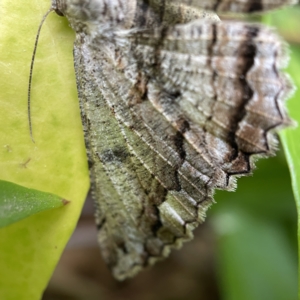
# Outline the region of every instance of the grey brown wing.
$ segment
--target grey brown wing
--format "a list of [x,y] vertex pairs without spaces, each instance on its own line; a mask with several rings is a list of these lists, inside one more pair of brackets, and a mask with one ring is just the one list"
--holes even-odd
[[[131,40],[132,65],[136,62],[135,70],[142,70],[135,79],[135,88],[140,91],[143,101],[137,102],[131,100],[135,107],[131,108],[153,132],[163,131],[164,125],[157,122],[161,117],[174,128],[181,141],[175,145],[170,144],[170,148],[180,153],[185,161],[179,169],[185,178],[189,178],[190,169],[183,170],[183,166],[189,165],[209,178],[209,186],[227,189],[234,187],[234,178],[230,175],[246,174],[252,171],[251,155],[273,155],[275,142],[273,130],[291,123],[284,108],[284,102],[293,89],[289,79],[281,70],[287,62],[285,47],[279,37],[271,30],[258,25],[233,22],[216,23],[200,20],[184,25],[178,25],[169,30],[162,29],[150,34],[146,33],[136,34]],[[148,120],[142,108],[144,106],[148,109],[151,116]],[[135,124],[130,124],[131,128],[136,129]],[[166,153],[165,158],[172,157]]]
[[[212,190],[209,186],[209,176],[197,171],[194,167],[186,163],[184,167],[185,158],[182,152],[183,138],[152,106],[148,99],[141,105],[127,102],[137,100],[142,96],[132,83],[129,74],[124,74],[124,70],[118,70],[118,58],[111,60],[109,55],[117,55],[117,50],[113,44],[96,52],[86,43],[81,40],[75,46],[74,53],[78,90],[86,142],[89,158],[93,195],[96,201],[99,243],[105,260],[116,278],[121,279],[132,276],[142,268],[168,255],[171,247],[179,247],[183,241],[192,238],[191,230],[204,219],[205,212],[211,201]],[[189,178],[184,178],[183,173],[188,171]],[[202,166],[208,166],[207,161]],[[144,118],[139,114],[144,114]]]
[[220,12],[228,12],[245,13],[258,12],[270,10],[279,8],[283,6],[296,4],[298,0],[247,0],[249,1],[241,0],[150,0],[149,2],[153,7],[157,6],[164,7],[176,4],[186,5],[203,9],[208,10]]
[[256,25],[245,25],[237,23],[213,23],[201,21],[195,21],[189,24],[139,33],[129,33],[119,39],[91,42],[88,37],[81,37],[75,46],[75,64],[77,72],[77,80],[87,147],[91,164],[91,175],[97,207],[97,220],[100,246],[105,260],[112,270],[115,277],[121,279],[132,276],[142,268],[168,255],[171,248],[180,246],[182,242],[191,238],[193,229],[203,221],[207,207],[212,203],[213,188],[229,189],[233,187],[233,176],[251,172],[251,154],[271,155],[272,151],[273,136],[270,130],[289,123],[282,103],[289,91],[289,83],[280,71],[281,63],[284,59],[280,40],[273,32]]

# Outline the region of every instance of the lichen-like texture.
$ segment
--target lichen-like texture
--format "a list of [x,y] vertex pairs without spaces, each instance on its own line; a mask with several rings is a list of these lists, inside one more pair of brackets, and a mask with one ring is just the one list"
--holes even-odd
[[220,21],[217,16],[200,8],[217,11],[250,12],[277,8],[295,1],[192,1],[150,0],[146,1],[112,0],[53,0],[53,9],[66,16],[76,33],[74,55],[77,84],[94,196],[97,204],[97,223],[99,231],[99,242],[103,256],[115,277],[121,280],[134,275],[143,268],[167,256],[171,248],[181,247],[182,242],[192,238],[192,230],[203,221],[207,209],[213,201],[213,193],[215,188],[230,190],[235,187],[235,176],[250,174],[254,167],[253,158],[274,155],[274,130],[291,124],[284,108],[284,102],[293,89],[291,83],[281,69],[286,65],[287,59],[282,41],[274,31],[259,25],[240,22]]

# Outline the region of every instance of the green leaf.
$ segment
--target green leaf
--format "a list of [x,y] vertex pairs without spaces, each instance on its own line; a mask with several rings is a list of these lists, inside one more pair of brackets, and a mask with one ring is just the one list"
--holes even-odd
[[32,189],[25,188],[19,185],[4,181],[0,181],[0,228],[4,227],[16,222],[36,213],[50,209],[57,208],[67,204],[69,201],[63,199],[55,195],[48,193],[46,193]]
[[[287,70],[292,78],[296,88],[296,91],[292,98],[287,103],[291,118],[297,122],[293,128],[289,128],[281,132],[280,136],[286,156],[291,176],[292,184],[298,215],[298,257],[300,257],[300,230],[299,232],[300,224],[300,161],[299,157],[300,149],[300,126],[299,128],[300,120],[300,75],[299,71],[300,59],[300,39],[297,29],[300,25],[300,21],[299,17],[300,13],[300,7],[298,6],[282,12],[273,14],[268,17],[267,21],[269,24],[277,26],[286,39],[292,43],[291,48],[291,59]],[[298,275],[300,279],[300,264],[298,270]],[[300,285],[299,287],[298,293],[300,298]]]
[[[283,131],[280,135],[282,141],[291,175],[292,182],[292,186],[296,202],[296,206],[298,211],[298,228],[300,228],[300,161],[299,157],[300,151],[300,127],[298,126],[297,128],[287,129]],[[300,78],[299,74],[300,56],[300,46],[293,46],[292,49],[292,58],[288,70],[291,76],[292,76],[297,87],[297,91],[292,99],[288,102],[288,106],[291,113],[291,117],[295,120],[300,124]],[[298,255],[300,258],[300,232],[298,229]],[[300,277],[300,264],[299,266],[299,279]],[[299,288],[299,298],[300,296],[300,286]]]
[[37,51],[33,75],[31,104],[33,129],[35,144],[30,140],[27,112],[27,94],[30,63],[37,30],[43,15],[51,5],[51,0],[16,1],[0,0],[0,55],[1,59],[0,88],[0,179],[45,192],[55,194],[71,202],[62,209],[54,209],[38,213],[6,227],[0,228],[0,299],[13,299],[31,300],[40,299],[64,248],[77,223],[89,185],[88,171],[76,87],[72,53],[74,35],[65,18],[59,17],[54,13],[50,14],[43,27]]

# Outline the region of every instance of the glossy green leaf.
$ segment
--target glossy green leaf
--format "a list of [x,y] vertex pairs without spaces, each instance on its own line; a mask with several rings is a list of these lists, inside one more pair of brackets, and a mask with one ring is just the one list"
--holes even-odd
[[[298,228],[300,228],[300,154],[300,128],[298,125],[297,127],[283,131],[280,135],[282,141],[291,175],[292,182],[292,186],[296,202],[296,206],[298,211]],[[288,70],[293,79],[297,87],[297,90],[295,94],[288,104],[289,109],[291,113],[291,117],[300,125],[300,74],[299,70],[300,62],[300,45],[292,47],[292,58]],[[300,233],[298,229],[298,257],[300,257]],[[300,277],[300,265],[299,267],[299,279]],[[299,298],[300,296],[300,285],[299,287]],[[300,27],[300,21],[299,24]]]
[[6,181],[0,181],[0,228],[4,227],[23,219],[27,217],[46,210],[60,207],[70,202],[55,195],[48,193],[44,193],[40,191],[33,189],[29,189],[16,184],[11,183]]
[[0,299],[8,300],[12,299],[33,300],[40,299],[64,248],[76,225],[89,185],[88,171],[76,87],[72,53],[74,34],[68,24],[66,19],[51,13],[43,26],[36,55],[33,77],[31,99],[33,131],[35,145],[31,141],[28,128],[27,107],[27,94],[30,63],[37,30],[42,17],[52,4],[50,0],[15,1],[0,0],[0,59],[1,63],[0,84],[0,179],[45,192],[55,194],[64,199],[70,200],[69,204],[62,208],[44,211],[0,229]]
[[[295,125],[293,128],[289,128],[281,132],[280,136],[286,156],[291,176],[292,185],[298,213],[298,228],[300,228],[300,149],[300,126],[299,128],[300,120],[300,74],[299,70],[300,62],[300,37],[297,29],[300,25],[300,7],[298,6],[280,13],[275,13],[269,16],[266,20],[270,25],[277,26],[286,39],[291,43],[291,59],[287,70],[293,80],[296,89],[294,94],[287,104],[291,118],[295,121]],[[298,257],[300,257],[300,233],[298,229]],[[299,266],[299,276],[300,279],[300,264]],[[299,287],[299,298],[300,296],[300,285]]]

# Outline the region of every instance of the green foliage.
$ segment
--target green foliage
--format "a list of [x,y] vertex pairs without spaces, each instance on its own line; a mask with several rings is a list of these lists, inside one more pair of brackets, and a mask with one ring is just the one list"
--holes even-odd
[[[295,197],[296,205],[298,213],[298,227],[299,229],[300,223],[300,161],[299,157],[300,151],[300,145],[299,141],[300,137],[300,127],[298,126],[297,128],[286,130],[282,132],[280,136],[282,141],[286,156],[291,176],[293,192]],[[292,59],[288,70],[294,81],[297,87],[297,91],[295,95],[288,104],[289,109],[291,113],[292,118],[297,121],[298,124],[300,124],[300,74],[299,70],[300,60],[300,45],[292,47]],[[298,256],[300,256],[300,234],[298,229]],[[298,278],[300,278],[300,269],[299,267]],[[298,294],[300,298],[300,286]],[[298,25],[300,27],[300,21]],[[298,12],[300,15],[300,10]]]
[[32,189],[25,188],[19,185],[4,181],[0,181],[0,228],[4,227],[21,220],[27,217],[35,214],[49,209],[58,208],[68,203],[69,202],[57,196],[49,193],[45,193]]

